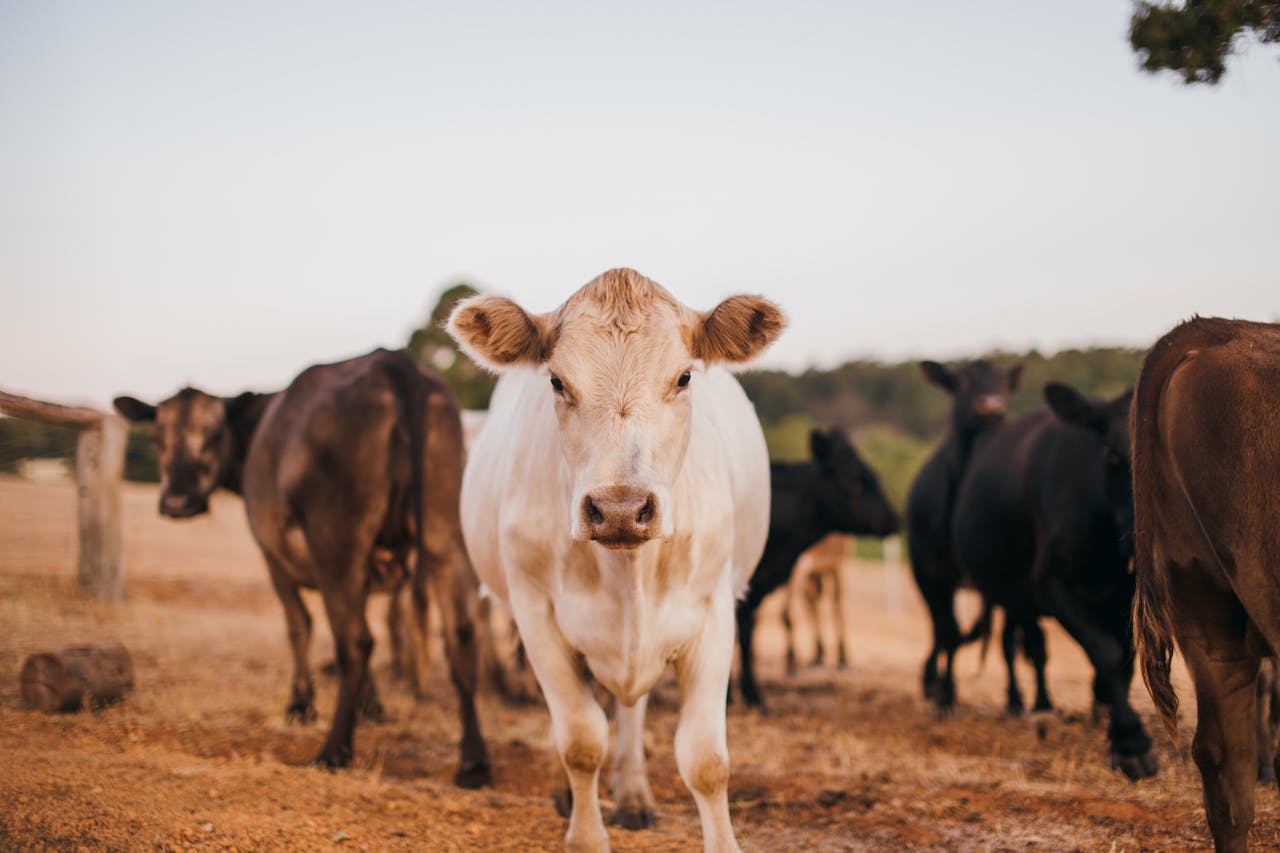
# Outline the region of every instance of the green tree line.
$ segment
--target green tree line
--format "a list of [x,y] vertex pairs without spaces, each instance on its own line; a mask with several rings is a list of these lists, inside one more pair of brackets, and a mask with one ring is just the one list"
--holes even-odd
[[[814,427],[838,426],[849,433],[866,461],[877,471],[888,500],[901,511],[914,475],[945,434],[949,424],[951,397],[925,380],[916,361],[882,362],[860,360],[849,362],[830,370],[811,369],[798,373],[774,370],[756,370],[739,377],[761,420],[772,457],[776,460],[802,460],[808,458],[808,433]],[[1128,389],[1135,380],[1145,350],[1115,347],[1064,350],[1054,354],[996,352],[984,357],[1005,367],[1020,363],[1024,368],[1020,389],[1010,400],[1010,416],[1015,417],[1043,405],[1043,385],[1050,380],[1068,383],[1086,394],[1107,399]]]

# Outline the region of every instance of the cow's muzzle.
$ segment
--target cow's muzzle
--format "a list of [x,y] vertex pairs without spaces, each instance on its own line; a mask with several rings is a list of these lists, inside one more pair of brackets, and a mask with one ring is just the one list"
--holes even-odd
[[1003,418],[1007,411],[1007,400],[1000,394],[985,394],[977,397],[973,400],[972,407],[974,412],[981,420],[989,422],[997,421]]
[[660,502],[652,491],[627,485],[613,485],[595,489],[584,495],[579,509],[581,529],[587,538],[613,549],[634,548],[662,534],[662,518]]
[[202,514],[208,511],[208,499],[204,496],[192,494],[177,494],[165,493],[161,495],[159,510],[160,514],[172,518],[188,518]]

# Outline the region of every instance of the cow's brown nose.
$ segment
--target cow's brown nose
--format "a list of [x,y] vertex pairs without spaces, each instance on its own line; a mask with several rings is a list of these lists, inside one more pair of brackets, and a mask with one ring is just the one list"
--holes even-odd
[[583,527],[590,538],[610,548],[633,548],[659,535],[660,525],[658,502],[652,491],[622,485],[598,488],[585,496],[581,507]]
[[206,512],[208,508],[207,499],[197,495],[164,493],[161,497],[159,510],[161,514],[173,518],[188,518]]
[[990,418],[1001,417],[1007,412],[1007,403],[1003,396],[996,394],[984,394],[974,399],[973,406],[974,412],[980,416]]

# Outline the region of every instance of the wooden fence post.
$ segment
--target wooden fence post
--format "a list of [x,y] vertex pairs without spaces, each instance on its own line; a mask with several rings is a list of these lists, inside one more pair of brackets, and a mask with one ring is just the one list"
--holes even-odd
[[120,600],[123,592],[122,562],[121,495],[127,427],[122,418],[105,414],[98,425],[82,429],[77,442],[76,465],[79,548],[77,577],[80,584],[91,596],[107,600]]
[[121,510],[121,489],[128,429],[126,422],[117,415],[82,407],[68,407],[36,400],[0,391],[0,411],[14,416],[80,427],[75,464],[77,487],[78,552],[77,579],[82,588],[93,597],[109,600],[119,600],[123,594]]

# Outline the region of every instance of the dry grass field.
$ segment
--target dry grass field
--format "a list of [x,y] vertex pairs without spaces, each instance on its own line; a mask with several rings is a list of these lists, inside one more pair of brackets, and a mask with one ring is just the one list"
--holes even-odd
[[[508,707],[491,695],[482,696],[482,720],[494,763],[495,787],[476,793],[452,787],[458,733],[452,692],[439,654],[433,660],[436,690],[423,702],[390,681],[381,599],[370,607],[376,637],[375,668],[392,721],[357,728],[355,767],[330,773],[306,765],[322,740],[336,692],[333,678],[318,677],[319,724],[289,727],[283,719],[290,665],[282,617],[236,499],[219,494],[208,517],[181,523],[158,518],[154,487],[125,487],[126,599],[118,605],[89,601],[75,589],[74,488],[0,478],[0,850],[333,850],[560,850],[565,825],[552,808],[546,776],[547,717],[542,707]],[[745,850],[1174,851],[1210,849],[1194,767],[1185,757],[1194,702],[1179,663],[1177,683],[1184,704],[1182,756],[1174,753],[1139,682],[1133,691],[1163,760],[1160,777],[1134,785],[1107,768],[1104,729],[1089,721],[1090,671],[1078,647],[1050,624],[1050,685],[1060,713],[1046,729],[1003,717],[1003,668],[995,648],[982,668],[975,648],[959,658],[959,713],[945,721],[933,721],[917,687],[928,622],[905,569],[891,584],[882,566],[857,566],[858,617],[851,669],[808,669],[792,680],[784,676],[775,601],[762,614],[760,665],[771,714],[730,708],[731,808]],[[22,710],[18,690],[19,665],[31,652],[108,639],[120,639],[133,653],[137,688],[121,706],[77,714],[48,715]],[[614,850],[701,850],[697,814],[677,775],[671,747],[675,724],[670,687],[662,685],[650,716],[650,773],[659,807],[657,828],[637,834],[611,828]],[[1280,849],[1280,804],[1275,790],[1259,790],[1255,849]],[[315,660],[330,657],[331,641],[316,599]]]

